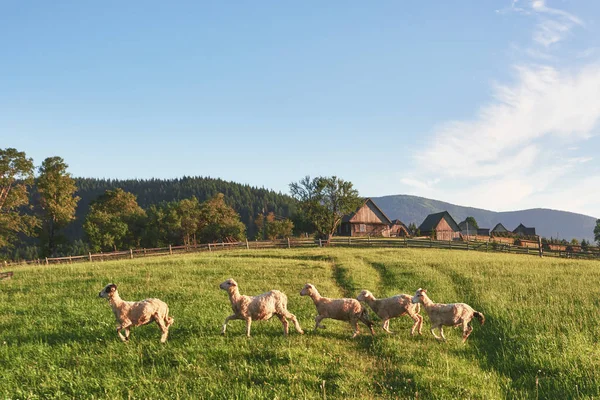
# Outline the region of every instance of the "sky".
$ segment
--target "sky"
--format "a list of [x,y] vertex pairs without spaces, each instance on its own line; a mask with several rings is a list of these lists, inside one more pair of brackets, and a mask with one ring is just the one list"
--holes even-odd
[[337,176],[352,182],[362,196],[412,194],[462,205],[500,211],[542,207],[570,211],[600,217],[600,158],[600,2],[575,0],[404,1],[246,1],[224,2],[182,1],[34,1],[0,0],[0,148],[13,147],[25,152],[38,167],[46,157],[62,156],[74,176],[105,178],[175,178],[185,176],[209,176],[289,193],[289,184],[307,176]]

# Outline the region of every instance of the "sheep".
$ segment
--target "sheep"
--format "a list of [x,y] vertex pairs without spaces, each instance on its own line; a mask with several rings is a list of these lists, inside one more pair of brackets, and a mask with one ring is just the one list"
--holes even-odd
[[318,314],[315,319],[315,331],[319,328],[325,329],[325,326],[319,323],[324,319],[329,318],[344,321],[349,321],[354,330],[352,338],[356,337],[359,333],[358,321],[363,322],[370,330],[372,335],[375,335],[373,325],[368,316],[368,312],[358,300],[349,298],[335,299],[327,298],[321,296],[314,285],[307,283],[300,292],[300,296],[310,296],[316,307]]
[[220,284],[219,288],[228,292],[232,308],[234,313],[226,318],[222,327],[221,334],[225,335],[228,321],[234,319],[241,319],[246,321],[246,336],[250,338],[250,332],[252,320],[268,320],[275,314],[283,324],[284,335],[288,335],[288,325],[287,317],[293,321],[295,328],[300,334],[304,333],[297,320],[296,316],[287,310],[287,296],[279,290],[272,290],[257,296],[240,295],[237,282],[233,279],[229,279]]
[[[160,300],[155,298],[151,298],[134,302],[122,300],[118,293],[116,285],[111,283],[106,286],[103,290],[99,292],[99,297],[106,298],[111,306],[118,324],[116,328],[118,335],[123,342],[129,341],[130,327],[145,325],[153,321],[157,323],[162,333],[160,342],[165,343],[168,336],[168,329],[174,323],[174,318],[168,316],[169,310],[167,304]],[[121,330],[125,330],[125,336],[122,335]]]
[[[419,288],[416,292],[412,299],[412,303],[422,303],[429,317],[431,325],[431,332],[437,340],[446,341],[443,331],[443,326],[450,326],[454,327],[462,325],[463,334],[462,343],[465,343],[472,330],[471,321],[474,316],[479,320],[482,326],[485,321],[485,316],[480,312],[476,311],[471,307],[464,303],[445,304],[439,303],[434,303],[427,295],[425,289]],[[437,336],[434,331],[435,328],[439,328],[441,337]]]
[[411,335],[414,335],[416,328],[421,336],[421,332],[423,317],[419,314],[420,308],[420,304],[413,304],[411,300],[411,296],[405,294],[401,294],[388,298],[380,299],[376,299],[372,293],[368,290],[364,290],[357,296],[357,300],[361,302],[366,302],[369,306],[383,321],[382,327],[387,333],[392,333],[389,329],[389,319],[402,316],[407,314],[415,321],[411,329]]

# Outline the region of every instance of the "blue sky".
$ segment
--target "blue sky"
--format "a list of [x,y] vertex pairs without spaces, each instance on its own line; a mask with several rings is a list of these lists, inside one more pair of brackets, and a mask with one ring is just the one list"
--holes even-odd
[[117,178],[167,178],[195,175],[217,177],[288,193],[288,184],[307,175],[336,175],[353,182],[363,196],[410,194],[499,211],[543,207],[572,211],[600,217],[600,161],[595,157],[600,147],[600,2],[547,0],[449,2],[335,1],[152,2],[0,1],[0,148],[13,147],[26,152],[38,166],[48,156],[62,156],[75,176]]

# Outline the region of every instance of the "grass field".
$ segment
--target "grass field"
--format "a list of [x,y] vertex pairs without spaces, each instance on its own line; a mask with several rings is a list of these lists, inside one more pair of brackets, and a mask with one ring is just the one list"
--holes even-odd
[[[13,279],[0,282],[0,397],[5,398],[178,398],[263,399],[317,398],[530,399],[590,398],[600,396],[600,262],[544,259],[534,257],[423,249],[293,249],[289,250],[238,251],[96,263],[16,268]],[[313,282],[324,297],[356,296],[363,287],[381,298],[402,292],[412,294],[419,287],[427,288],[431,299],[440,302],[466,302],[486,315],[486,325],[476,324],[466,345],[460,344],[460,330],[446,329],[447,343],[438,343],[430,333],[426,315],[423,336],[410,337],[411,320],[407,317],[391,320],[392,335],[385,334],[378,325],[374,338],[363,325],[359,338],[351,339],[351,329],[348,323],[324,320],[327,329],[313,332],[315,309],[310,299],[298,295],[304,283]],[[231,321],[225,338],[219,334],[221,324],[231,310],[226,294],[217,285],[230,276],[238,281],[242,294],[257,294],[277,287],[288,295],[290,308],[308,333],[300,335],[291,328],[289,337],[283,337],[280,321],[254,322],[250,339],[246,339],[244,321]],[[130,343],[120,343],[114,329],[114,317],[107,302],[97,294],[108,282],[115,282],[125,301],[157,296],[167,302],[175,319],[167,344],[160,345],[157,325],[133,328]]]

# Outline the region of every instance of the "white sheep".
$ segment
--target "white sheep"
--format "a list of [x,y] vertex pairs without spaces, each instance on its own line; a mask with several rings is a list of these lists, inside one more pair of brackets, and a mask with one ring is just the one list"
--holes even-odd
[[[116,328],[117,333],[122,341],[129,341],[130,327],[145,325],[155,320],[161,330],[162,334],[160,342],[163,343],[167,341],[169,326],[173,324],[174,318],[168,316],[169,310],[167,304],[160,300],[155,298],[146,299],[141,301],[134,302],[122,300],[119,295],[115,284],[108,284],[103,290],[99,292],[99,297],[106,298],[111,306],[118,324]],[[125,336],[120,332],[125,329]]]
[[389,320],[392,318],[399,317],[407,314],[415,321],[411,329],[411,335],[415,335],[415,331],[417,328],[420,335],[421,333],[423,318],[419,313],[421,305],[412,303],[410,295],[401,294],[388,298],[380,299],[376,299],[372,293],[368,290],[364,290],[357,296],[357,300],[361,302],[366,302],[369,306],[383,321],[382,327],[387,333],[392,333],[389,329]]
[[[483,314],[475,310],[465,303],[456,303],[450,304],[434,303],[427,295],[425,289],[419,288],[412,299],[412,303],[422,303],[429,317],[431,326],[431,332],[436,339],[446,341],[443,331],[443,326],[450,326],[454,327],[462,325],[463,335],[462,342],[465,343],[472,330],[471,321],[474,316],[479,320],[481,325],[485,323],[485,318]],[[434,331],[435,327],[440,329],[441,338],[436,335]]]
[[358,300],[349,298],[333,299],[321,296],[314,285],[307,283],[300,292],[300,296],[310,296],[316,307],[318,314],[315,319],[315,331],[319,328],[325,328],[325,326],[319,323],[326,318],[344,321],[349,321],[354,330],[352,337],[356,337],[359,333],[358,321],[363,322],[370,330],[372,335],[374,335],[373,325],[368,316],[368,312]]
[[234,319],[241,319],[246,321],[246,334],[249,338],[252,320],[269,320],[274,314],[278,317],[283,325],[285,335],[288,334],[288,325],[287,317],[293,321],[295,328],[300,334],[304,333],[297,320],[296,316],[287,310],[287,296],[283,293],[277,290],[272,290],[257,296],[240,295],[237,282],[233,279],[229,279],[220,284],[220,288],[228,292],[232,308],[234,313],[226,318],[222,328],[221,334],[225,334],[228,321]]

